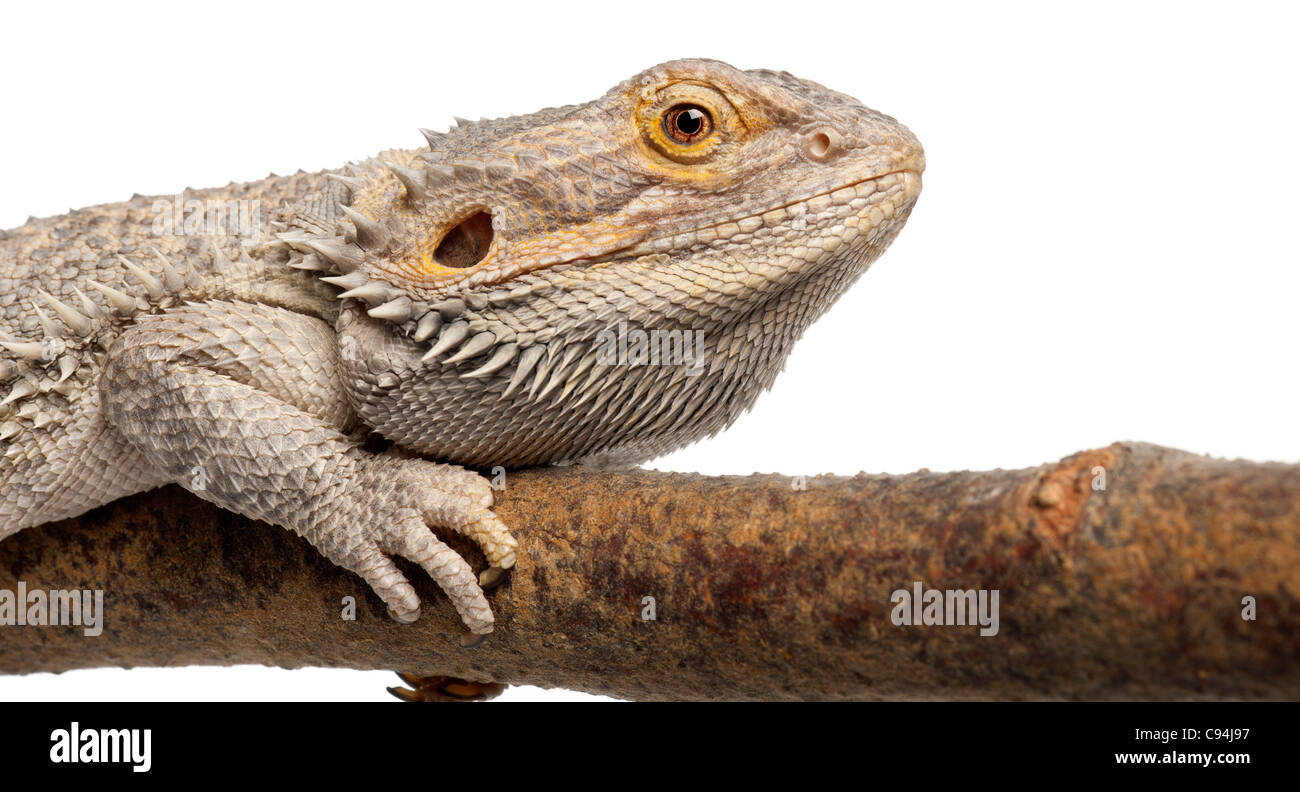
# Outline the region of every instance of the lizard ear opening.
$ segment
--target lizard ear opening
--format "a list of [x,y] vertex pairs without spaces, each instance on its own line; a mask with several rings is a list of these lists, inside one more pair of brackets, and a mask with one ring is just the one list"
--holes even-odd
[[433,257],[436,263],[448,268],[467,268],[476,265],[486,256],[494,236],[491,213],[480,210],[467,218],[447,232],[435,250]]

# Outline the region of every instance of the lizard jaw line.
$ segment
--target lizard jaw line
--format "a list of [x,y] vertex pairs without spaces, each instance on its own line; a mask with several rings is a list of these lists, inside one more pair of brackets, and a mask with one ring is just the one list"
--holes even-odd
[[[898,168],[887,172],[844,183],[820,191],[806,197],[776,205],[728,220],[717,223],[685,229],[647,238],[627,247],[609,251],[596,257],[579,257],[553,265],[559,266],[584,262],[603,263],[621,258],[628,254],[636,255],[657,252],[656,246],[683,236],[698,236],[704,232],[761,218],[771,213],[809,204],[819,198],[829,197],[847,190],[855,190],[863,184],[873,184],[893,176],[902,176],[903,203],[913,202],[920,193],[921,172],[914,168]],[[884,195],[882,191],[874,190],[867,196],[844,197],[850,201],[858,197],[866,197],[870,203],[862,209],[866,211],[878,202],[871,200],[869,196]]]
[[[807,197],[791,201],[748,214],[735,219],[692,229],[696,232],[756,218],[760,218],[767,213],[807,204],[821,197],[831,196],[844,190],[855,189],[863,184],[879,182],[891,176],[900,175],[912,175],[914,179],[913,183],[918,186],[909,188],[904,178],[905,189],[912,192],[913,196],[906,196],[910,201],[919,191],[919,173],[913,169],[901,168],[873,176],[845,183],[813,194]],[[873,191],[873,195],[880,193]]]

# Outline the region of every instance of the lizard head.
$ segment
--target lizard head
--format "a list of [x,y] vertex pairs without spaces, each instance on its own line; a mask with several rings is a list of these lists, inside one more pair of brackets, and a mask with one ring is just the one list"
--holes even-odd
[[898,122],[842,94],[785,73],[741,70],[707,59],[665,62],[625,81],[594,102],[500,120],[461,121],[447,133],[426,132],[428,149],[389,151],[344,175],[336,234],[293,239],[295,246],[342,273],[326,279],[344,290],[340,332],[355,406],[369,426],[409,449],[470,465],[520,465],[586,458],[644,459],[715,432],[734,420],[775,377],[797,336],[892,242],[919,194],[924,155],[914,136]]

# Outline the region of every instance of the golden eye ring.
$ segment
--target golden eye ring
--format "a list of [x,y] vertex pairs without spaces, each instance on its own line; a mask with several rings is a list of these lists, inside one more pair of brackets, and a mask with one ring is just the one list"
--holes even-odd
[[693,178],[699,178],[699,166],[731,151],[744,139],[746,129],[737,112],[725,95],[710,86],[694,83],[679,82],[663,87],[650,96],[644,97],[633,117],[646,151],[655,162],[667,167],[686,166],[692,169]]
[[664,134],[671,140],[680,145],[691,145],[705,139],[713,133],[714,121],[708,110],[696,104],[682,103],[671,107],[662,115],[662,126]]

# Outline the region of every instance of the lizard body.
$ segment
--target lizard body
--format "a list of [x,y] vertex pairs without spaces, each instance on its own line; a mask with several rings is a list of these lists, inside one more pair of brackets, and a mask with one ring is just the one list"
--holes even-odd
[[[420,600],[390,558],[398,554],[417,562],[440,584],[473,634],[490,632],[493,618],[481,587],[515,564],[515,540],[491,511],[492,489],[471,467],[643,461],[723,429],[769,387],[798,337],[892,242],[919,195],[923,150],[906,127],[848,97],[780,72],[737,70],[715,61],[683,60],[659,65],[622,83],[594,102],[507,119],[461,122],[445,134],[425,131],[427,148],[390,151],[335,172],[296,175],[185,193],[186,200],[246,202],[274,220],[249,238],[158,233],[157,203],[144,197],[36,220],[0,236],[0,535],[78,514],[122,496],[173,482],[225,508],[296,531],[336,563],[362,575],[400,621],[417,619]],[[624,340],[640,331],[695,342],[683,360],[630,356]],[[430,529],[461,531],[481,546],[490,566],[481,578]],[[372,451],[365,440],[373,432],[392,442],[390,450]]]

